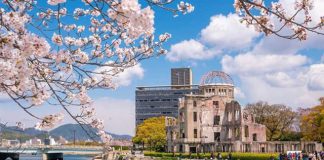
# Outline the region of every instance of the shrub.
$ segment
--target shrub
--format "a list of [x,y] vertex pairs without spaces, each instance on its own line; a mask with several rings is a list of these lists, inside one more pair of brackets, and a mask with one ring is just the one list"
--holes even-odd
[[[210,153],[204,153],[206,154],[201,153],[197,154],[198,153],[190,153],[192,154],[186,153],[175,153],[173,156],[173,153],[157,152],[144,152],[144,155],[147,156],[155,157],[159,157],[164,160],[173,160],[178,158],[176,157],[184,158],[199,159],[197,158],[202,159],[207,158],[205,159],[210,159],[211,155]],[[269,160],[271,156],[275,157],[276,160],[278,160],[278,154],[274,153],[247,153],[236,152],[232,153],[232,159],[235,160]],[[225,159],[227,158],[229,153],[221,153],[221,154],[224,160]],[[217,154],[218,153],[214,154],[216,156]]]

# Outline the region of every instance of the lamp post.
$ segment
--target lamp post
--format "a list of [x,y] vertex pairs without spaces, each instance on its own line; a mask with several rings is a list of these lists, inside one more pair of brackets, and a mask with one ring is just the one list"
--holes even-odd
[[73,144],[75,148],[76,139],[75,135],[77,134],[75,134],[76,132],[75,128],[73,131]]
[[[2,145],[2,126],[0,126],[0,148]],[[0,125],[2,125],[1,122]]]

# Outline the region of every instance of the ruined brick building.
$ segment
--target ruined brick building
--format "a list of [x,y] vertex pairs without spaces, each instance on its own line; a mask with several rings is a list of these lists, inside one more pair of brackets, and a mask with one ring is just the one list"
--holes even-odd
[[230,76],[223,72],[214,71],[208,73],[203,77],[196,93],[194,94],[187,94],[180,98],[179,103],[178,115],[176,118],[172,117],[168,117],[166,121],[167,129],[167,150],[170,152],[210,152],[219,151],[228,152],[232,151],[243,152],[282,152],[290,150],[303,150],[308,151],[321,150],[322,148],[321,144],[314,142],[266,142],[266,127],[263,125],[255,123],[254,116],[243,110],[238,102],[234,98],[234,84]]

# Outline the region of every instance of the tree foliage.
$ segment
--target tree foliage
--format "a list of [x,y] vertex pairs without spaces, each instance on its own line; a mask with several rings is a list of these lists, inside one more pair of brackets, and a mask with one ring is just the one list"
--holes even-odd
[[166,136],[165,121],[165,117],[161,116],[162,117],[154,117],[144,120],[144,122],[138,125],[136,129],[136,134],[134,138],[133,136],[133,142],[137,144],[141,144],[144,146],[146,145],[149,149],[153,149],[154,150],[159,151],[163,150],[165,145],[166,145]]
[[290,135],[290,130],[293,126],[294,123],[296,119],[297,113],[293,111],[290,107],[284,105],[278,104],[271,105],[266,102],[256,102],[258,103],[248,104],[245,109],[251,113],[254,114],[256,122],[265,125],[267,129],[267,139],[270,140],[287,140],[287,137],[289,137],[288,132]]
[[321,103],[320,105],[312,107],[312,108],[304,110],[301,117],[301,129],[303,137],[303,140],[308,140],[322,142],[323,144],[324,140],[324,103]]
[[[83,0],[78,2],[63,0],[49,0],[45,1],[27,0],[4,0],[0,5],[0,92],[6,94],[28,114],[39,121],[36,126],[40,129],[50,129],[63,119],[63,113],[55,113],[48,115],[36,114],[32,108],[46,104],[58,106],[81,126],[89,124],[98,130],[97,134],[104,141],[108,143],[111,137],[105,133],[102,120],[95,118],[91,99],[88,95],[88,90],[99,88],[112,89],[116,87],[114,82],[115,77],[126,69],[135,66],[142,60],[155,56],[166,53],[161,44],[172,36],[166,33],[154,38],[154,12],[150,6],[143,8],[137,0]],[[190,6],[184,6],[182,13],[191,11]],[[78,111],[70,111],[73,106],[79,107]],[[89,136],[93,135],[84,129]]]

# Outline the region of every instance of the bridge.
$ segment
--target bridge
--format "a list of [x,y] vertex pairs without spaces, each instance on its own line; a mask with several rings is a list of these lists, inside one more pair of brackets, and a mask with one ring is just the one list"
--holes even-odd
[[99,146],[54,146],[42,145],[40,146],[27,146],[7,147],[0,147],[0,152],[4,153],[6,152],[11,153],[30,154],[37,154],[56,153],[70,154],[87,155],[95,155],[102,154],[103,152],[103,148]]

